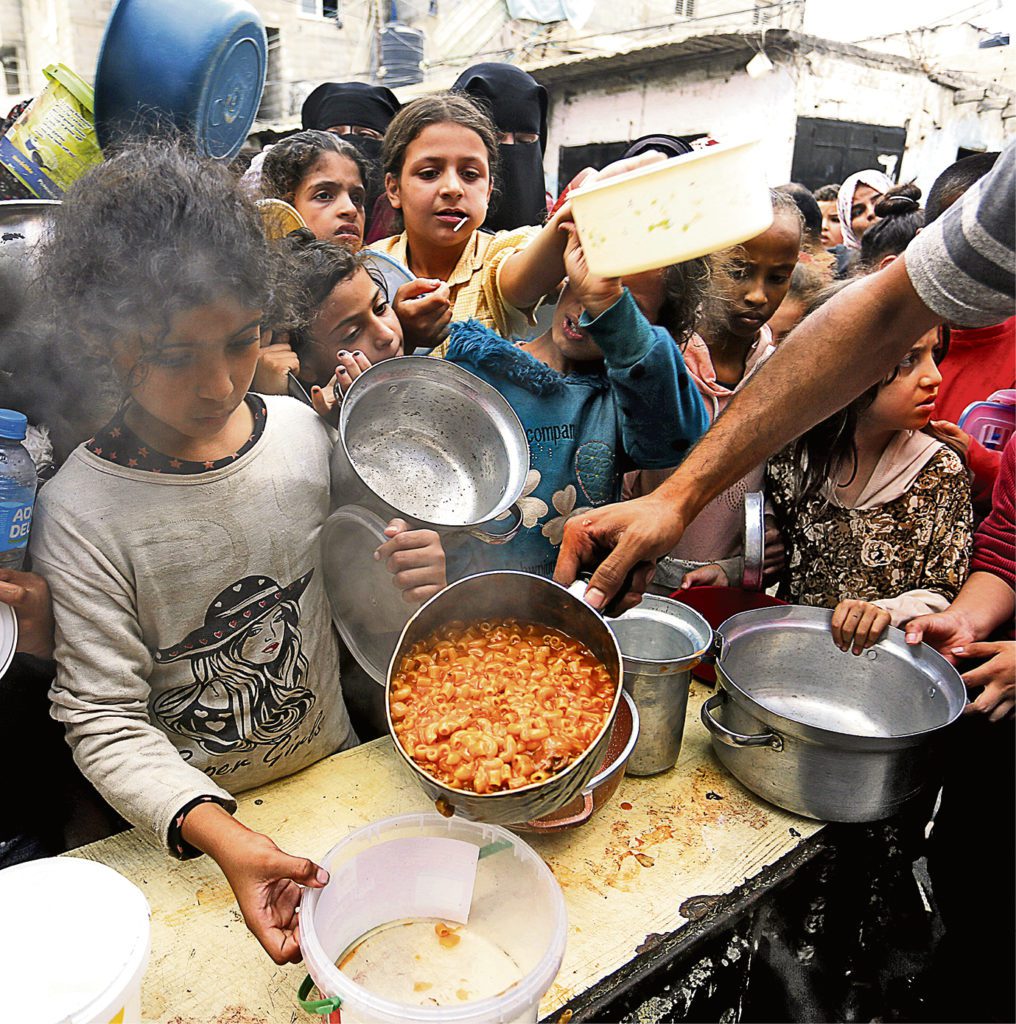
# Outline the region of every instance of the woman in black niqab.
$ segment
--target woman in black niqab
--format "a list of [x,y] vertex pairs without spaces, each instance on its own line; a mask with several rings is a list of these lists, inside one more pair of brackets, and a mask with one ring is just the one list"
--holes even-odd
[[[453,91],[465,93],[481,104],[490,114],[501,137],[512,136],[513,142],[502,141],[499,147],[500,171],[493,198],[483,227],[491,231],[508,230],[527,225],[543,225],[547,215],[543,157],[547,139],[547,119],[548,99],[546,89],[525,72],[510,64],[486,62],[472,66],[462,73],[453,86]],[[521,136],[532,141],[520,141]]]

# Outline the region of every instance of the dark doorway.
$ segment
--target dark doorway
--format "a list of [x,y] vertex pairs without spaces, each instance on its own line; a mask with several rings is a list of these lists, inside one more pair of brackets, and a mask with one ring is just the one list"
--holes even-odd
[[906,129],[819,118],[798,118],[791,179],[813,189],[829,183],[840,183],[853,172],[869,168],[881,169],[894,181],[899,181],[899,167],[906,141]]

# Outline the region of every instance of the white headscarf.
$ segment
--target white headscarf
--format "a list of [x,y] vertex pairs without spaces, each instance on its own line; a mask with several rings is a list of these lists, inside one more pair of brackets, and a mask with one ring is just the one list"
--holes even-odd
[[859,183],[869,186],[881,195],[893,186],[893,182],[881,171],[874,169],[865,169],[850,175],[839,188],[837,200],[837,209],[840,219],[841,232],[844,244],[851,249],[860,249],[860,240],[852,230],[852,209],[855,191]]

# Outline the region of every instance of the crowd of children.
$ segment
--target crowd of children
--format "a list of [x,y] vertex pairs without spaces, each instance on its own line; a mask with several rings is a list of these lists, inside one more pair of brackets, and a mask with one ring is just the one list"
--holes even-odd
[[[454,92],[399,104],[388,90],[351,83],[323,85],[307,99],[303,130],[271,147],[243,176],[195,157],[180,143],[123,149],[72,187],[37,253],[37,276],[16,322],[3,326],[3,405],[25,411],[35,431],[37,464],[59,468],[38,493],[28,572],[0,571],[0,599],[16,608],[21,627],[20,652],[4,685],[49,679],[50,713],[62,725],[80,773],[112,809],[181,858],[207,852],[222,868],[251,930],[279,963],[299,957],[294,908],[300,885],[323,885],[325,872],[235,821],[235,795],[358,742],[343,701],[339,644],[323,589],[318,542],[322,524],[343,496],[329,492],[329,461],[336,409],[355,379],[375,363],[419,350],[456,363],[493,385],[516,410],[530,442],[530,465],[517,537],[501,546],[465,544],[446,555],[439,535],[393,520],[377,555],[412,604],[471,572],[504,567],[551,576],[566,521],[585,510],[658,487],[790,329],[851,276],[877,273],[987,169],[988,160],[959,161],[939,177],[922,211],[920,190],[869,169],[810,194],[799,186],[772,192],[773,226],[731,251],[622,279],[599,278],[587,265],[567,201],[554,204],[542,189],[547,94],[518,69],[481,64],[461,77]],[[1013,319],[996,327],[965,330],[960,323],[924,336],[891,375],[713,501],[687,530],[673,557],[702,563],[682,585],[737,586],[745,493],[766,492],[767,579],[785,600],[832,609],[832,642],[857,655],[877,641],[890,623],[956,644],[947,616],[961,612],[989,624],[963,641],[985,640],[999,622],[996,589],[967,586],[975,513],[988,514],[1000,458],[956,425],[965,406],[1016,384]],[[1013,725],[1012,651],[1006,663],[967,679],[986,688],[972,709]],[[0,839],[0,866],[60,847],[26,813]],[[279,240],[267,239],[254,198],[284,200],[307,225]],[[588,179],[663,159],[659,143]],[[396,289],[380,258],[400,264],[406,283]],[[1011,514],[1012,467],[999,478]]]

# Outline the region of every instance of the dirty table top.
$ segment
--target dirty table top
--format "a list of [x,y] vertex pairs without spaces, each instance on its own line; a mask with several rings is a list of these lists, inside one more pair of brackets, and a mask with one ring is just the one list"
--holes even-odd
[[[628,777],[589,823],[571,832],[525,838],[548,862],[564,892],[569,920],[568,944],[560,973],[540,1004],[541,1017],[549,1015],[633,960],[660,937],[680,930],[711,901],[694,898],[728,895],[813,836],[823,825],[773,808],[742,788],[716,761],[699,718],[700,705],[711,690],[697,682],[692,685],[682,754],[675,770],[649,778]],[[140,886],[152,909],[152,952],[142,991],[143,1019],[173,1024],[268,1024],[320,1020],[304,1013],[296,1004],[296,990],[306,971],[303,965],[275,966],[246,929],[227,883],[209,857],[178,863],[140,834],[126,832],[75,851],[73,855],[105,863]],[[384,738],[331,757],[293,776],[239,796],[238,817],[250,827],[266,833],[289,853],[319,858],[352,829],[385,817],[433,809]]]

